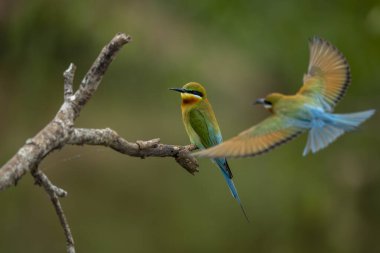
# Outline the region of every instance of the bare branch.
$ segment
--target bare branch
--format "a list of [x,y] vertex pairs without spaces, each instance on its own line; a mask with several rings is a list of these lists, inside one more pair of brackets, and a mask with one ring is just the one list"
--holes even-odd
[[76,67],[72,62],[69,66],[69,68],[63,73],[64,79],[64,97],[65,101],[70,101],[70,99],[73,94],[73,84]]
[[54,185],[49,179],[41,170],[37,169],[33,170],[32,169],[32,174],[35,179],[35,183],[38,185],[43,186],[46,190],[48,192],[53,193],[59,197],[63,197],[62,198],[67,196],[67,192],[64,190]]
[[113,130],[108,128],[104,129],[92,129],[74,128],[72,132],[71,137],[67,142],[67,144],[78,145],[99,145],[109,147],[120,153],[131,156],[144,158],[147,157],[175,157],[177,162],[190,173],[193,174],[198,171],[198,164],[197,160],[189,155],[189,153],[197,148],[193,145],[183,146],[160,144],[160,139],[155,139],[147,141],[136,141],[136,143],[129,142],[121,137]]
[[62,148],[65,144],[78,145],[100,145],[112,148],[116,151],[130,156],[143,158],[148,157],[173,157],[184,168],[192,174],[198,171],[198,163],[196,159],[188,154],[195,149],[195,145],[181,146],[161,144],[159,139],[144,141],[129,142],[121,137],[114,131],[108,128],[104,129],[88,129],[74,128],[74,121],[79,115],[82,108],[95,93],[107,69],[122,46],[131,41],[131,37],[124,34],[117,34],[102,50],[97,58],[83,79],[78,89],[74,94],[73,87],[74,76],[76,68],[75,65],[71,63],[68,69],[63,73],[64,79],[64,101],[59,110],[51,122],[32,138],[27,140],[26,142],[10,160],[0,168],[0,191],[16,184],[19,179],[27,172],[31,171],[36,183],[42,186],[49,195],[64,231],[66,237],[68,253],[75,253],[74,242],[71,232],[58,197],[63,197],[67,195],[67,192],[51,183],[46,175],[38,169],[39,164],[49,153],[56,149]]
[[67,196],[67,192],[60,188],[52,184],[48,178],[43,172],[38,169],[34,169],[31,173],[35,179],[36,184],[43,187],[48,194],[55,209],[57,215],[60,221],[60,223],[64,231],[65,237],[66,237],[67,253],[75,253],[74,241],[68,222],[61,205],[58,197],[63,197]]
[[56,117],[32,139],[27,140],[24,146],[4,165],[0,169],[0,190],[4,190],[10,186],[16,184],[19,179],[28,171],[34,168],[37,168],[42,159],[48,155],[51,151],[64,145],[69,136],[71,128],[69,125],[69,121],[64,121],[58,117],[59,114],[68,115],[61,111],[65,104],[61,108]]
[[[80,111],[84,104],[89,100],[96,90],[103,76],[109,65],[115,57],[120,48],[131,40],[130,36],[123,34],[117,34],[102,50],[83,80],[81,85],[76,93],[64,102],[53,120],[33,138],[28,140],[24,146],[4,165],[0,169],[0,191],[5,189],[13,185],[27,172],[34,168],[37,168],[42,159],[52,151],[65,145],[71,133],[75,118],[79,116]],[[71,92],[75,68],[74,64],[70,64],[68,70],[64,72],[64,78],[65,82],[64,89],[65,93],[70,94]]]
[[102,78],[108,67],[115,57],[117,52],[121,49],[121,47],[131,41],[131,36],[119,33],[111,41],[111,42],[104,47],[92,66],[83,79],[79,88],[74,95],[72,102],[76,104],[75,109],[75,117],[79,116],[79,112],[96,91],[102,79]]

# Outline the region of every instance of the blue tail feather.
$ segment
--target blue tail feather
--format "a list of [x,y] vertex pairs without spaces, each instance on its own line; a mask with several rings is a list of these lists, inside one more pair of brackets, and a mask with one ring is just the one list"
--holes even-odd
[[345,130],[345,131],[349,131],[353,130],[370,117],[375,113],[375,110],[367,110],[367,111],[345,114],[333,114],[333,118],[334,120],[333,125],[339,128],[341,128]]
[[232,179],[232,174],[230,170],[229,166],[226,159],[224,158],[217,158],[212,160],[217,164],[221,171],[226,181],[230,191],[232,195],[236,200],[240,206],[243,213],[247,221],[249,222],[249,219],[242,204],[240,199],[236,188]]
[[355,129],[362,123],[374,114],[375,110],[370,110],[366,111],[346,114],[340,114],[320,113],[318,119],[313,120],[311,123],[311,128],[309,132],[307,143],[303,153],[304,157],[310,150],[313,154],[314,153],[324,148],[334,141],[340,136],[346,132],[351,131]]
[[330,125],[326,125],[322,127],[314,127],[310,129],[306,146],[303,152],[303,156],[307,155],[310,150],[313,154],[314,153],[324,148],[334,141],[345,132],[343,130]]

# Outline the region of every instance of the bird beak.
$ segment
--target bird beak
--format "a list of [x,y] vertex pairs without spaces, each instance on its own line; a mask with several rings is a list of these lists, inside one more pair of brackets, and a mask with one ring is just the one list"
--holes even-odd
[[186,91],[186,89],[180,88],[169,88],[169,90],[178,91],[176,92],[185,93]]
[[265,99],[264,98],[261,98],[257,99],[254,103],[254,105],[261,105],[265,104]]

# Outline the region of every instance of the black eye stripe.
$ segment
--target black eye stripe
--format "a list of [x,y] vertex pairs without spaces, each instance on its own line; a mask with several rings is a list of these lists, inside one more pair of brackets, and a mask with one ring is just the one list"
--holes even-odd
[[268,105],[272,105],[272,103],[270,101],[264,100],[264,104]]
[[199,97],[203,97],[203,94],[201,92],[194,90],[188,90],[187,93],[193,94],[199,96]]

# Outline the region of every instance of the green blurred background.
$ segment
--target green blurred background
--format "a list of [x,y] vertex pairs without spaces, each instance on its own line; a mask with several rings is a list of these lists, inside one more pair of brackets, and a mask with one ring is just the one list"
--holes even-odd
[[[380,107],[380,3],[376,1],[230,1],[226,0],[160,1],[140,1],[0,0],[0,157],[2,165],[31,137],[52,119],[62,102],[63,94],[62,73],[72,61],[77,65],[76,84],[80,81],[103,46],[119,31],[133,36],[133,43],[126,45],[112,64],[96,94],[84,109],[76,123],[78,127],[100,128],[111,127],[130,141],[160,137],[163,143],[186,145],[188,140],[181,122],[179,95],[169,91],[169,87],[178,87],[190,81],[197,81],[205,85],[226,139],[269,115],[264,109],[252,107],[252,101],[272,91],[291,93],[299,89],[308,61],[308,37],[319,35],[331,41],[345,54],[352,68],[353,83],[344,99],[337,108],[337,112],[351,112]],[[251,221],[248,225],[218,171],[207,159],[200,160],[201,172],[193,177],[168,158],[150,158],[143,160],[122,155],[102,147],[67,147],[55,152],[44,161],[41,167],[55,183],[68,191],[69,195],[62,203],[71,226],[78,252],[279,252],[283,253],[326,252],[347,253],[380,252],[380,175],[379,134],[375,132],[380,120],[378,113],[357,131],[346,135],[329,147],[315,155],[300,156],[307,139],[305,135],[273,152],[256,158],[230,160],[236,184]],[[0,193],[0,252],[65,252],[64,237],[49,199],[42,189],[34,185],[30,175],[25,175],[17,186]]]

